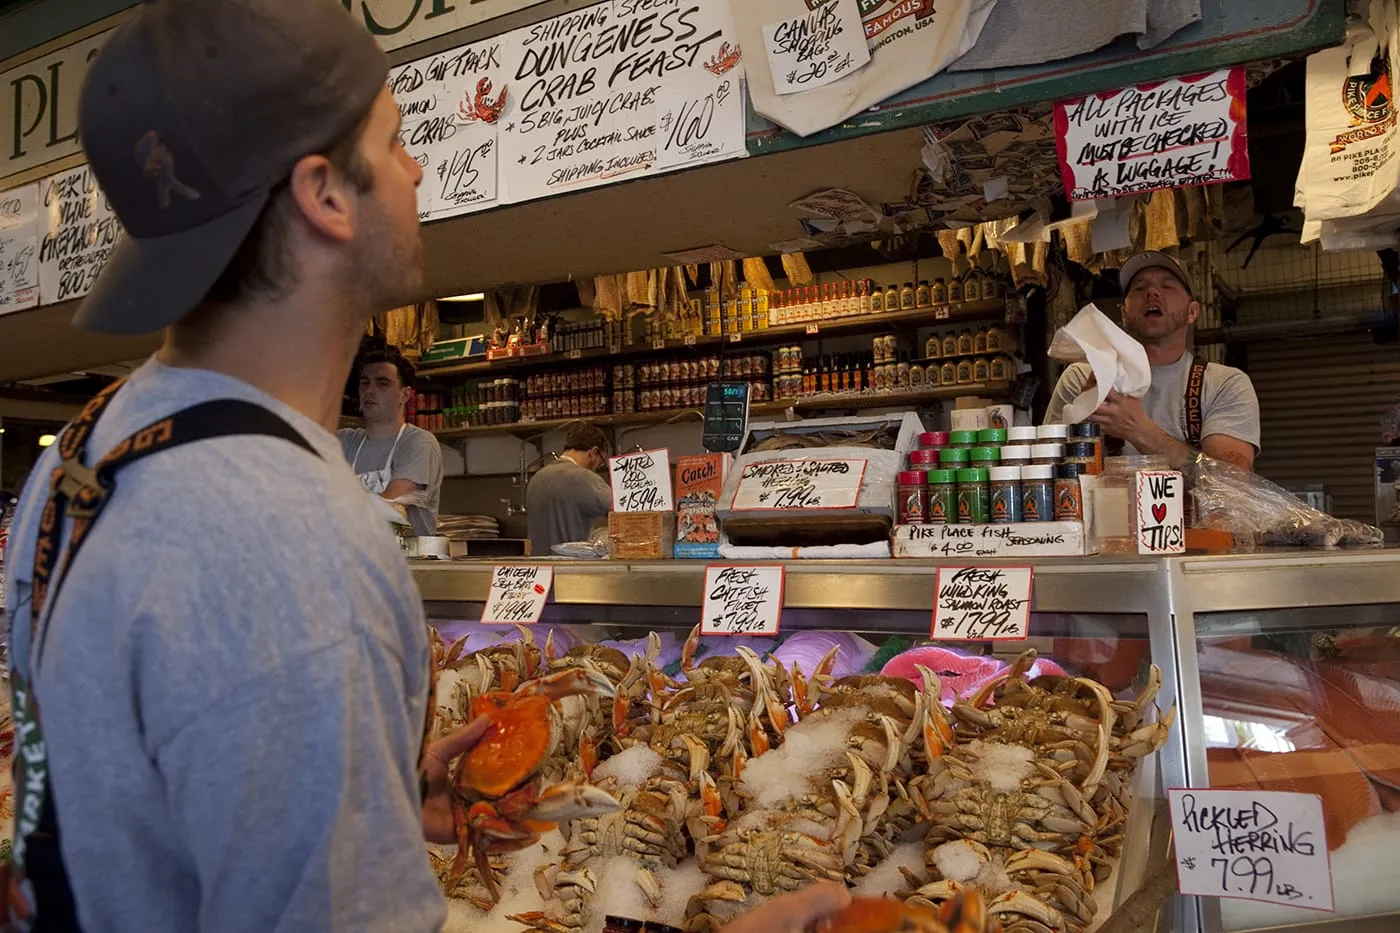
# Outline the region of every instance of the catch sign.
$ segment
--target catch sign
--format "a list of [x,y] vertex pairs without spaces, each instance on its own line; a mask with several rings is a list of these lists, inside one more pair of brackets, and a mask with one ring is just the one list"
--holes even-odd
[[784,20],[766,25],[762,33],[775,90],[779,94],[790,94],[827,85],[866,65],[871,58],[857,0],[834,0],[818,5],[809,1],[804,3],[793,2],[794,15]]
[[702,608],[701,635],[778,635],[784,594],[785,568],[781,564],[749,566],[708,566],[706,572]]
[[645,512],[672,511],[674,507],[671,489],[671,472],[668,449],[640,451],[611,458],[609,462],[614,512]]
[[1172,789],[1168,790],[1174,835],[1179,888],[1181,894],[1254,900],[1322,911],[1334,910],[1330,865],[1321,796],[1288,792],[1196,789]]
[[1138,548],[1139,554],[1184,554],[1184,508],[1185,482],[1182,473],[1173,471],[1141,471],[1136,474],[1135,506],[1137,514]]
[[934,610],[930,637],[939,641],[1002,641],[1025,640],[1028,636],[1033,574],[1032,567],[939,567],[937,577]]
[[1246,85],[1243,67],[1102,93],[1055,104],[1057,143],[1064,189],[1072,201],[1108,198],[1161,189],[1249,179],[1250,173],[1246,135]]
[[534,624],[540,619],[552,585],[553,568],[543,565],[500,565],[493,568],[491,587],[481,621],[487,624]]
[[840,459],[822,460],[801,459],[764,461],[745,465],[731,502],[731,510],[740,511],[841,509],[854,507],[857,503],[864,474],[868,461]]

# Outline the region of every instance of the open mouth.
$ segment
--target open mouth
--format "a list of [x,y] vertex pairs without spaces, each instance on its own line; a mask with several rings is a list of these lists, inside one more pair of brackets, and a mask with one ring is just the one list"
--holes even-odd
[[1144,308],[1143,317],[1147,319],[1160,319],[1165,317],[1165,311],[1159,306],[1155,304],[1150,304]]

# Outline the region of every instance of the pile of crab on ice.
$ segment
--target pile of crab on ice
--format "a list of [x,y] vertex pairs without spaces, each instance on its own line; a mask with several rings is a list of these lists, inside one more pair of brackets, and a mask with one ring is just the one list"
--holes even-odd
[[869,643],[845,633],[801,633],[783,641],[651,635],[634,641],[576,645],[568,629],[511,632],[466,627],[435,636],[437,736],[487,714],[491,729],[453,768],[455,845],[428,851],[449,902],[448,933],[599,933],[609,915],[699,932],[715,930],[749,908],[823,878],[848,883],[858,895],[884,896],[932,910],[975,896],[991,923],[1016,931],[1084,933],[1103,921],[1134,800],[1135,773],[1165,742],[1173,713],[1159,714],[1155,700],[1160,683],[1156,669],[1118,693],[1027,652],[1009,662],[920,647],[885,663]]

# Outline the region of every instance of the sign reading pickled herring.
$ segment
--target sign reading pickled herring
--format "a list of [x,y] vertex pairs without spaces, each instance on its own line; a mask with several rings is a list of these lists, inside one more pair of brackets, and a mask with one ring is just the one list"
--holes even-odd
[[1073,201],[1113,197],[1161,189],[1249,179],[1250,173],[1246,133],[1246,88],[1244,68],[1235,68],[1088,96],[1055,104],[1057,143],[1064,188]]
[[864,459],[796,459],[792,460],[774,460],[748,464],[744,467],[730,506],[733,511],[841,509],[854,507],[857,503],[864,474],[868,461]]

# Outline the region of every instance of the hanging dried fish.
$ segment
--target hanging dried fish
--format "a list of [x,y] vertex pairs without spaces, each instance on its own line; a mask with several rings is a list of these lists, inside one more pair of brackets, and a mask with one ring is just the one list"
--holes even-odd
[[578,295],[579,308],[594,308],[596,304],[596,279],[586,277],[574,280]]
[[595,299],[593,305],[594,311],[606,320],[615,321],[621,320],[622,316],[623,298],[622,280],[616,275],[606,275],[594,278]]
[[795,252],[782,255],[781,260],[788,282],[794,286],[805,286],[813,284],[815,278],[803,252]]
[[763,258],[750,257],[743,260],[743,273],[745,282],[753,289],[762,289],[771,293],[777,290]]
[[655,281],[647,270],[626,273],[626,304],[633,308],[650,308],[655,307]]
[[939,229],[936,233],[936,237],[945,258],[955,264],[961,252],[957,231],[950,229]]
[[1173,249],[1181,244],[1176,215],[1176,200],[1171,189],[1163,189],[1153,193],[1147,205],[1146,224],[1146,249],[1157,250]]

